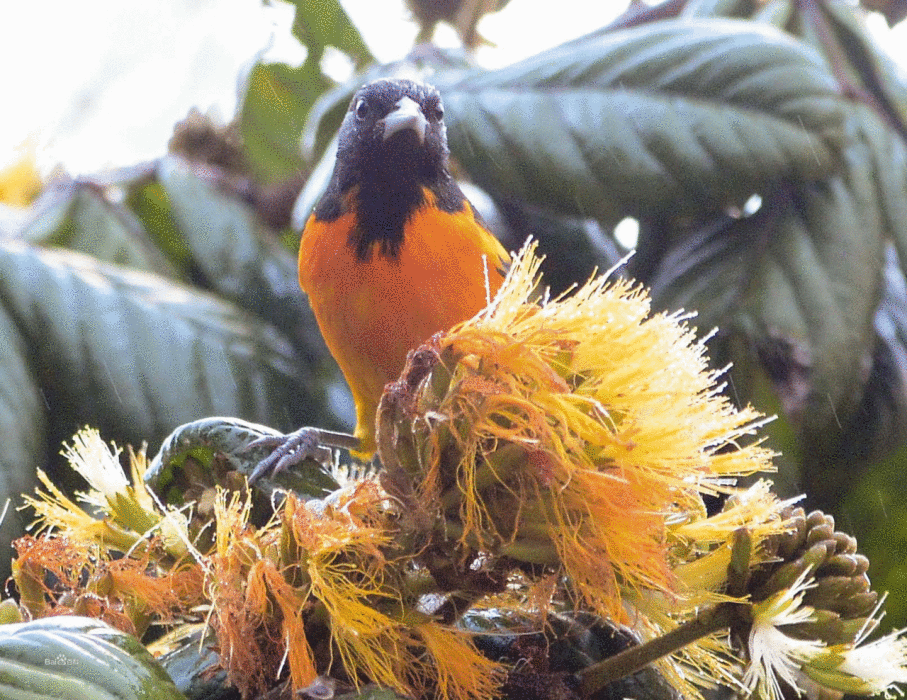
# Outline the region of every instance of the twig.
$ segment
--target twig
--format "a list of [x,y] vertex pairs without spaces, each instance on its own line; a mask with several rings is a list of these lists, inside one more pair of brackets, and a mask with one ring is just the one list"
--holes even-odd
[[660,658],[674,652],[695,641],[712,633],[731,626],[736,620],[745,604],[728,602],[706,609],[694,618],[662,636],[645,643],[629,648],[602,661],[580,671],[576,674],[579,682],[581,696],[587,698],[611,683],[636,672]]

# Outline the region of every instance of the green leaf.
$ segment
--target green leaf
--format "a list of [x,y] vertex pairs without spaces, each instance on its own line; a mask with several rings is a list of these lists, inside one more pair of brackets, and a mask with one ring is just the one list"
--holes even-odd
[[721,214],[693,224],[687,229],[678,225],[674,231],[676,240],[666,249],[656,241],[650,256],[656,258],[661,253],[651,278],[651,293],[657,309],[668,311],[687,309],[696,313],[692,321],[703,335],[717,328],[709,346],[711,361],[715,367],[728,367],[727,378],[731,388],[729,395],[738,405],[752,404],[766,415],[776,418],[759,431],[769,447],[779,453],[774,462],[777,472],[772,479],[777,493],[783,497],[797,497],[802,491],[803,476],[801,464],[803,452],[800,412],[794,410],[809,382],[807,368],[797,363],[799,347],[762,329],[754,330],[752,318],[741,311],[749,296],[758,297],[761,288],[752,288],[754,271],[767,264],[768,244],[777,234],[778,218],[773,200],[769,197],[760,210],[752,216],[740,217]]
[[724,17],[747,18],[752,10],[752,3],[747,0],[688,0],[678,17],[687,19],[713,17]]
[[10,313],[29,347],[31,359],[51,413],[63,426],[60,433],[71,433],[73,425],[89,423],[114,438],[135,443],[160,440],[176,425],[205,415],[228,414],[288,427],[298,426],[311,412],[310,400],[296,368],[298,359],[287,342],[271,327],[218,298],[149,274],[118,268],[77,253],[36,249],[17,241],[0,241],[0,306]]
[[300,150],[300,138],[307,115],[314,101],[331,83],[314,63],[306,62],[297,69],[281,63],[257,63],[249,75],[239,118],[245,153],[256,180],[262,183],[274,183],[286,180],[305,167]]
[[30,622],[0,625],[0,696],[12,700],[56,700],[60,698],[83,698],[90,700],[185,700],[166,673],[137,639],[94,619],[74,616],[47,618]]
[[771,478],[776,493],[783,498],[800,497],[803,492],[803,444],[799,428],[786,413],[782,397],[772,372],[776,368],[769,359],[770,355],[753,346],[752,340],[741,329],[730,334],[722,333],[710,345],[710,353],[714,364],[719,367],[729,367],[727,378],[731,388],[730,397],[740,405],[751,404],[764,414],[774,418],[760,430],[760,435],[765,438],[767,447],[778,452],[773,462],[777,471]]
[[[539,244],[539,254],[543,256],[541,270],[545,286],[556,296],[577,284],[582,284],[595,274],[604,272],[619,263],[624,253],[618,249],[609,232],[593,220],[559,214],[519,202],[505,202],[502,208],[508,225],[502,231],[496,230],[493,220],[483,214],[486,223],[508,249],[517,250],[526,236],[532,236]],[[476,207],[478,201],[466,187],[466,193]]]
[[204,625],[184,625],[152,643],[151,649],[178,689],[186,695],[188,700],[235,700],[237,693],[235,689],[227,683],[227,674],[221,663],[221,659],[216,650],[216,639],[210,629],[201,629]]
[[461,79],[438,77],[446,103],[451,149],[477,183],[494,196],[516,197],[558,210],[608,220],[633,212],[716,210],[729,201],[741,201],[781,176],[808,180],[826,175],[834,168],[845,114],[845,101],[836,92],[834,80],[815,53],[769,26],[729,20],[665,21],[568,44],[498,71],[471,73]]
[[873,318],[880,294],[883,244],[881,222],[865,147],[848,150],[846,174],[801,189],[781,205],[777,227],[764,259],[756,265],[739,322],[764,355],[788,413],[800,427],[803,447],[805,487],[817,504],[833,504],[838,485],[821,465],[849,439],[845,428],[857,410],[875,344]]
[[0,559],[0,578],[5,579],[10,573],[9,544],[21,535],[26,524],[22,514],[15,509],[21,504],[21,494],[31,491],[36,483],[36,467],[43,466],[46,460],[46,407],[32,367],[32,354],[25,340],[7,313],[0,308],[0,447],[0,512],[9,504],[0,526],[0,552],[5,553]]
[[686,227],[674,222],[671,245],[666,246],[661,236],[650,234],[641,238],[637,255],[631,262],[631,271],[639,276],[637,266],[647,260],[654,260],[654,270],[646,279],[657,306],[662,309],[687,309],[696,311],[696,324],[705,330],[724,325],[728,317],[738,306],[749,283],[753,267],[765,253],[765,248],[772,235],[773,218],[766,206],[753,216],[743,217],[723,213],[696,220]]
[[901,261],[907,261],[907,147],[903,137],[881,119],[877,114],[867,107],[857,106],[855,110],[856,136],[866,142],[873,162],[873,177],[877,190],[877,195],[882,214],[885,234],[893,241]]
[[190,256],[189,249],[179,232],[172,215],[170,204],[160,183],[154,180],[147,180],[133,184],[129,189],[126,202],[139,219],[150,237],[158,248],[179,271],[182,279],[188,279]]
[[328,158],[333,162],[336,146],[328,147],[338,132],[348,108],[353,95],[360,86],[370,81],[373,73],[375,78],[383,74],[377,66],[364,74],[360,74],[350,81],[326,91],[313,104],[301,136],[301,145],[303,153],[310,162],[320,159]]
[[122,203],[111,198],[111,194],[96,184],[77,181],[68,181],[56,186],[50,200],[21,234],[22,238],[32,243],[61,246],[91,255],[102,260],[170,276],[175,275],[175,270],[151,241],[141,222],[130,209]]
[[804,463],[802,478],[810,496],[827,505],[840,483],[828,478],[830,466],[854,440],[850,430],[866,430],[866,417],[860,412],[865,382],[876,351],[875,315],[882,289],[883,246],[887,222],[878,189],[885,176],[879,170],[874,140],[861,137],[865,109],[852,110],[848,132],[855,136],[843,154],[842,172],[814,183],[783,183],[763,193],[763,206],[757,214],[746,218],[716,217],[688,231],[679,226],[671,231],[669,249],[664,251],[651,281],[660,308],[698,308],[703,327],[721,326],[722,338],[745,336],[749,346],[730,353],[738,369],[733,373],[735,390],[741,392],[757,382],[741,376],[739,366],[747,367],[746,355],[756,354],[773,382],[786,416],[797,428]]
[[794,15],[794,4],[796,0],[767,0],[758,11],[752,17],[753,21],[762,22],[780,29],[786,28]]
[[861,405],[859,430],[854,430],[854,442],[849,451],[855,463],[862,465],[877,460],[893,450],[900,448],[907,433],[907,285],[902,265],[893,247],[887,246],[883,296],[874,320],[878,341],[872,370],[867,380]]
[[327,47],[332,46],[346,54],[358,69],[373,60],[371,53],[338,0],[305,0],[292,3],[296,8],[292,32],[308,50],[303,64],[296,68],[280,63],[258,63],[249,75],[240,115],[240,128],[247,157],[257,180],[266,183],[274,183],[286,180],[303,168],[312,158],[310,153],[300,153],[300,139],[307,116],[314,103],[333,83],[321,70],[321,60]]
[[[907,87],[902,68],[894,58],[882,48],[865,23],[863,10],[847,3],[832,2],[820,4],[821,10],[827,16],[851,68],[859,77],[858,84],[877,100],[877,106],[886,113],[891,123],[896,125],[903,136],[907,134]],[[837,57],[829,55],[829,62]]]
[[358,30],[338,0],[289,0],[297,8],[293,25],[293,34],[309,49],[309,61],[315,62],[320,61],[325,47],[332,46],[349,56],[358,69],[374,59]]
[[190,166],[178,158],[169,157],[161,160],[158,170],[158,178],[169,200],[173,216],[195,264],[209,286],[223,296],[272,323],[294,342],[305,360],[303,371],[308,371],[328,356],[310,306],[299,287],[296,258],[279,243],[274,234],[248,206],[218,190],[194,174]]
[[309,217],[327,188],[333,173],[335,162],[338,138],[335,137],[321,159],[311,172],[293,207],[291,223],[292,229],[302,232]]

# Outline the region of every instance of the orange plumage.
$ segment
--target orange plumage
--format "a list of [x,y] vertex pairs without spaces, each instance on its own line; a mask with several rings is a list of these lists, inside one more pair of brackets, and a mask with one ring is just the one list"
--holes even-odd
[[323,336],[351,388],[356,407],[359,449],[353,452],[361,458],[371,457],[375,449],[375,413],[386,383],[398,379],[408,353],[431,336],[473,316],[485,306],[502,282],[507,253],[483,225],[446,170],[447,152],[440,99],[433,88],[408,81],[378,81],[358,91],[344,124],[332,185],[306,223],[299,252],[299,280],[310,301]]

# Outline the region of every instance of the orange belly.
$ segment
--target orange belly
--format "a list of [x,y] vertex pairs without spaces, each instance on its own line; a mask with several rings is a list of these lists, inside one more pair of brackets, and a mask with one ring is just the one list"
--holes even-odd
[[[360,459],[370,457],[375,451],[375,413],[386,383],[396,380],[403,368],[407,353],[437,333],[473,316],[484,307],[502,283],[502,268],[509,256],[495,238],[477,224],[468,203],[463,211],[451,215],[426,205],[417,210],[406,224],[404,240],[396,259],[381,254],[376,246],[368,260],[359,261],[347,240],[355,218],[349,213],[328,224],[310,217],[302,237],[299,258],[299,280],[308,297],[327,345],[343,372],[353,394],[357,415],[356,435],[361,441]],[[433,195],[426,190],[426,198],[433,202]]]

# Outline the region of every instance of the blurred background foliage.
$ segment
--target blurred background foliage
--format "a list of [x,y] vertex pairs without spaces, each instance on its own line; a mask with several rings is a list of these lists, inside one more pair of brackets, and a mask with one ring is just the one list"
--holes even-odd
[[[837,514],[840,527],[858,536],[877,590],[890,590],[890,622],[907,623],[907,475],[907,251],[907,81],[863,25],[865,11],[881,12],[892,25],[906,14],[903,0],[670,0],[654,5],[634,3],[613,24],[508,67],[488,71],[473,62],[483,16],[507,4],[496,0],[409,0],[421,42],[395,63],[378,64],[338,0],[297,0],[292,32],[308,51],[300,67],[259,61],[247,74],[241,108],[227,126],[194,112],[176,126],[167,154],[152,162],[76,179],[60,175],[42,184],[26,160],[0,175],[0,200],[25,212],[0,228],[0,495],[14,498],[33,487],[36,466],[54,473],[60,444],[86,423],[122,444],[148,442],[152,453],[175,426],[209,415],[237,416],[286,431],[304,424],[343,429],[353,420],[349,398],[296,281],[297,232],[331,173],[333,138],[355,87],[380,76],[420,77],[442,89],[456,171],[495,231],[511,249],[533,234],[548,255],[545,278],[556,292],[618,262],[627,252],[614,232],[618,226],[639,225],[635,254],[619,271],[650,287],[657,308],[696,310],[716,365],[730,365],[726,389],[732,398],[778,416],[765,432],[778,457],[777,489],[785,496],[807,493],[807,505]],[[348,57],[357,74],[339,85],[322,72],[321,60],[328,46]],[[429,42],[438,22],[451,23],[464,43],[461,51],[440,50]],[[25,523],[8,513],[0,534],[3,552]]]

